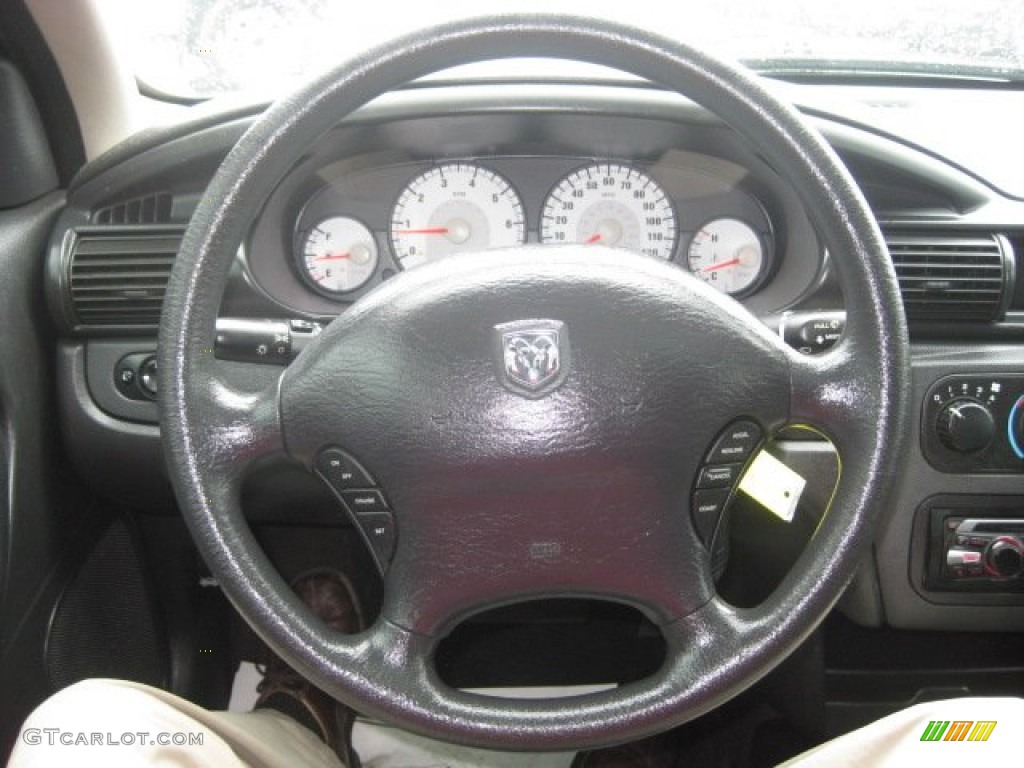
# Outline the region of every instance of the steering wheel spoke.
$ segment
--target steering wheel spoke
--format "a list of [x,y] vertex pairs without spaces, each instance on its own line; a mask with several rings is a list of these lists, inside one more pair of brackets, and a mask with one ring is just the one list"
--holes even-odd
[[793,426],[810,428],[829,438],[841,455],[858,450],[868,450],[875,440],[878,426],[874,418],[878,404],[876,388],[866,381],[851,344],[845,341],[821,355],[807,356],[791,351],[791,399],[790,422]]
[[196,430],[195,439],[202,439],[208,450],[212,470],[239,478],[256,463],[285,457],[279,409],[278,384],[280,373],[261,366],[210,361],[202,374],[203,380],[195,382],[189,406],[195,410],[189,417],[195,419],[200,428]]

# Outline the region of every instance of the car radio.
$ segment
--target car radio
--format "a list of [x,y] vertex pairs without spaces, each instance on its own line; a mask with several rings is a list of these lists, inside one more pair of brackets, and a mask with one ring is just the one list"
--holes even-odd
[[953,581],[978,580],[1003,584],[1020,579],[1024,571],[1024,519],[962,519],[951,517],[946,520],[947,533],[945,544],[945,553],[942,564],[945,578]]
[[930,531],[925,580],[927,589],[941,591],[960,591],[1024,595],[1024,507],[1011,508],[998,504],[999,497],[959,497],[956,504],[937,503],[929,509]]

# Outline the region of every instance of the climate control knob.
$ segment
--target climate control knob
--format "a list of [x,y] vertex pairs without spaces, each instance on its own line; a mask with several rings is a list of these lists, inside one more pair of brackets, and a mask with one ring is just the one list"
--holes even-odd
[[1001,537],[994,540],[989,546],[985,553],[985,568],[991,576],[1001,579],[1013,579],[1024,573],[1024,545],[1016,539],[1011,537]]
[[996,434],[996,426],[995,419],[990,409],[980,402],[964,398],[960,398],[947,403],[940,412],[937,418],[936,429],[940,440],[946,447],[956,452],[965,454],[979,451],[990,445]]

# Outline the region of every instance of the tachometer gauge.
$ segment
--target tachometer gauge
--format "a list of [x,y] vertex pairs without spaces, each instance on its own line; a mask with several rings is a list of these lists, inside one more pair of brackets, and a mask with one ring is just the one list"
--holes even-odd
[[519,195],[507,180],[490,170],[469,163],[450,163],[435,167],[414,178],[400,194],[391,217],[391,239],[396,258],[402,267],[407,269],[451,253],[521,245],[525,240],[525,220]]
[[338,216],[322,220],[305,234],[298,260],[300,273],[315,288],[329,294],[340,294],[353,291],[364,285],[374,273],[379,259],[376,242],[370,230],[357,220],[348,217]]
[[743,295],[754,289],[765,274],[768,266],[761,239],[751,226],[740,220],[732,218],[719,218],[706,223],[694,236],[689,247],[687,263],[691,272],[721,292],[733,296]]
[[588,166],[577,170],[566,177],[552,190],[544,204],[541,217],[540,240],[545,243],[567,243],[602,244],[665,259],[672,257],[676,239],[676,223],[673,207],[663,188],[642,170],[621,164],[607,163]]

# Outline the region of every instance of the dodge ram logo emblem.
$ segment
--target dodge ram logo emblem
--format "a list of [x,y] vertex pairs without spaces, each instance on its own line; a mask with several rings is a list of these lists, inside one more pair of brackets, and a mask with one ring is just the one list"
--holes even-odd
[[563,382],[569,370],[569,350],[567,329],[562,322],[550,320],[524,320],[495,326],[496,340],[499,352],[499,377],[505,386],[518,394],[535,398],[550,392]]

